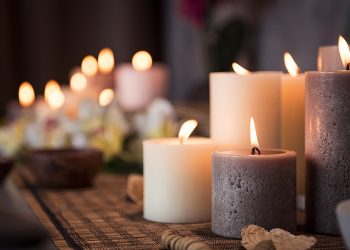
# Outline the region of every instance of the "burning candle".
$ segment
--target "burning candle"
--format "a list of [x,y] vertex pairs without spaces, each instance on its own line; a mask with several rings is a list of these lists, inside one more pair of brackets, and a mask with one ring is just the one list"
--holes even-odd
[[211,207],[211,152],[217,148],[210,139],[204,138],[188,138],[197,124],[193,119],[184,123],[180,130],[178,138],[167,138],[147,140],[143,142],[144,168],[144,218],[153,221],[171,223],[192,223],[206,221],[210,221]]
[[112,101],[114,97],[114,91],[111,89],[106,89],[102,91],[99,97],[99,102],[102,107],[109,105]]
[[305,105],[306,109],[305,126],[306,185],[306,222],[308,227],[312,230],[320,233],[333,234],[339,234],[338,225],[336,219],[335,210],[337,203],[350,198],[349,179],[350,181],[350,156],[349,152],[350,142],[349,138],[350,124],[350,73],[349,69],[350,57],[350,52],[346,42],[342,46],[341,38],[338,45],[341,52],[342,68],[346,70],[331,72],[306,72]]
[[229,72],[210,73],[210,134],[212,139],[220,143],[227,143],[232,144],[237,148],[245,148],[249,147],[249,133],[248,128],[249,114],[253,115],[259,125],[260,136],[263,142],[266,147],[276,148],[280,147],[280,83],[281,73],[277,72],[261,72],[251,73],[236,64],[232,64],[237,73]]
[[116,72],[116,87],[119,101],[123,109],[127,111],[137,111],[145,109],[152,101],[158,97],[165,97],[166,95],[169,76],[168,68],[163,64],[153,64],[151,55],[145,51],[139,51],[132,57],[132,64],[124,64],[119,67]]
[[255,224],[267,229],[280,228],[293,232],[296,230],[296,199],[295,174],[296,156],[295,152],[277,149],[260,149],[255,128],[254,121],[251,117],[250,127],[251,143],[251,150],[227,151],[217,151],[213,153],[212,190],[212,232],[226,237],[241,238],[241,231],[243,227],[249,224]]
[[80,69],[75,68],[72,72],[71,79],[71,86],[72,90],[79,94],[81,101],[84,99],[98,101],[100,93],[105,89],[110,88],[114,88],[114,71],[115,61],[114,57],[113,52],[110,48],[105,48],[100,51],[98,55],[98,59],[91,55],[86,56],[82,61]]
[[297,152],[297,190],[298,194],[303,195],[305,192],[305,171],[304,134],[305,98],[304,99],[305,91],[305,75],[300,73],[300,69],[289,53],[285,53],[284,57],[285,65],[289,73],[290,74],[283,74],[281,86],[281,147],[285,149],[289,149]]
[[[344,69],[344,65],[342,62],[341,57],[339,51],[339,47],[340,46],[334,45],[331,46],[323,46],[319,48],[318,53],[318,57],[317,66],[319,71],[333,71],[340,70]],[[340,36],[339,35],[338,44],[345,46],[344,45],[348,46],[348,44],[342,36]]]
[[22,115],[31,116],[32,114],[32,109],[30,108],[33,104],[35,100],[35,95],[34,90],[32,86],[29,82],[22,82],[19,88],[18,95],[18,101],[10,101],[7,105],[6,109],[7,115],[8,120],[12,120]]
[[35,94],[34,90],[32,86],[29,82],[23,82],[20,86],[18,95],[20,104],[22,107],[27,108],[31,106],[34,103],[35,99]]

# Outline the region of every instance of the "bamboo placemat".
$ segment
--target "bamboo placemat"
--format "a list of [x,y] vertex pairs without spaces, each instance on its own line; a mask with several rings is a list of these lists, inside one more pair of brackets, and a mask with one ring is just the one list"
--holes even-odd
[[[160,241],[162,232],[168,229],[176,230],[181,235],[195,237],[214,249],[242,249],[241,245],[239,240],[225,238],[212,234],[210,228],[210,223],[190,224],[164,224],[147,221],[142,218],[142,206],[133,203],[126,198],[126,176],[103,174],[98,177],[93,188],[66,190],[43,190],[27,183],[20,191],[25,200],[41,222],[51,234],[52,240],[56,247],[62,249],[157,249],[161,247]],[[313,249],[345,249],[341,237],[314,235],[319,240]]]

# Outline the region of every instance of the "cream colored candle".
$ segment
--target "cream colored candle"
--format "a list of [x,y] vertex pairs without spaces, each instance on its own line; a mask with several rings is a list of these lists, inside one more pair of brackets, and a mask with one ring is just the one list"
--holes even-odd
[[[331,45],[333,46],[325,46],[319,47],[318,52],[317,65],[318,71],[334,71],[341,70],[345,69],[345,66],[343,65],[341,57],[339,51],[339,46],[335,45]],[[345,43],[347,46],[347,43],[343,37],[339,35],[338,43]]]
[[143,142],[144,166],[144,218],[153,221],[169,223],[193,223],[197,222],[210,221],[211,215],[211,152],[217,149],[211,140],[206,138],[190,138],[188,141],[177,138],[165,138],[159,139],[147,140]]
[[289,73],[282,76],[281,91],[281,147],[287,149],[295,151],[297,154],[297,190],[298,194],[305,194],[305,169],[304,134],[305,106],[304,108],[305,100],[305,75],[298,73],[299,69],[289,54],[285,54],[285,63]]
[[118,99],[123,109],[127,111],[137,111],[145,109],[152,101],[158,97],[164,97],[166,96],[169,77],[169,72],[167,66],[163,64],[158,64],[152,65],[152,58],[146,51],[140,51],[135,54],[132,61],[132,64],[124,64],[118,67],[116,73],[116,87]]
[[254,116],[258,125],[257,129],[264,144],[263,147],[276,148],[280,148],[280,86],[281,72],[258,72],[241,75],[231,72],[223,73],[210,73],[210,134],[212,139],[218,142],[232,144],[236,148],[245,148],[249,147],[249,120],[250,116]]

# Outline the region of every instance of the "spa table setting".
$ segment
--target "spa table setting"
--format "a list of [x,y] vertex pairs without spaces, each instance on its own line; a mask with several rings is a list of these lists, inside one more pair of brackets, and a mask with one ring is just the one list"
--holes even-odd
[[[81,67],[72,69],[70,88],[52,80],[47,82],[43,97],[36,97],[32,85],[24,81],[19,88],[19,101],[9,106],[10,123],[0,129],[0,182],[0,249],[171,249],[175,250],[244,249],[252,250],[317,249],[345,249],[345,242],[350,245],[349,229],[350,225],[349,154],[350,108],[350,50],[347,42],[340,35],[338,45],[319,48],[318,71],[302,73],[289,53],[285,53],[284,59],[289,75],[276,71],[250,72],[236,63],[231,64],[234,72],[213,72],[209,74],[209,102],[202,105],[187,104],[173,105],[166,98],[169,70],[165,64],[152,62],[151,55],[145,51],[136,52],[131,62],[115,67],[113,53],[109,48],[102,49],[97,59],[91,55],[84,58]],[[119,167],[118,171],[108,171],[108,163],[117,158],[129,163],[138,162],[138,169],[127,164]],[[7,177],[4,167],[11,166],[6,159],[21,160]],[[134,170],[144,175],[135,175]]]

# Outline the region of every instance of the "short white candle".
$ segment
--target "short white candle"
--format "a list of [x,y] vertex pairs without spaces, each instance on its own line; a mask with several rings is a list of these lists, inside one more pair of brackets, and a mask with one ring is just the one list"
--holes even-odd
[[233,72],[220,72],[218,73],[210,73],[210,134],[212,139],[218,142],[232,144],[237,148],[245,148],[249,147],[249,120],[250,116],[254,116],[258,125],[257,129],[259,130],[261,139],[264,143],[263,147],[276,148],[280,148],[280,90],[281,72],[259,72],[240,75]]
[[152,57],[145,51],[139,51],[134,56],[131,64],[123,64],[118,67],[116,71],[116,92],[118,96],[118,100],[125,111],[137,111],[145,109],[152,101],[158,97],[165,97],[166,95],[169,76],[168,68],[163,64],[152,64]]
[[181,144],[180,138],[164,138],[160,139],[147,140],[143,142],[144,154],[144,218],[153,221],[169,223],[192,223],[196,222],[209,221],[211,216],[211,152],[218,149],[211,140],[206,138],[191,138]]

